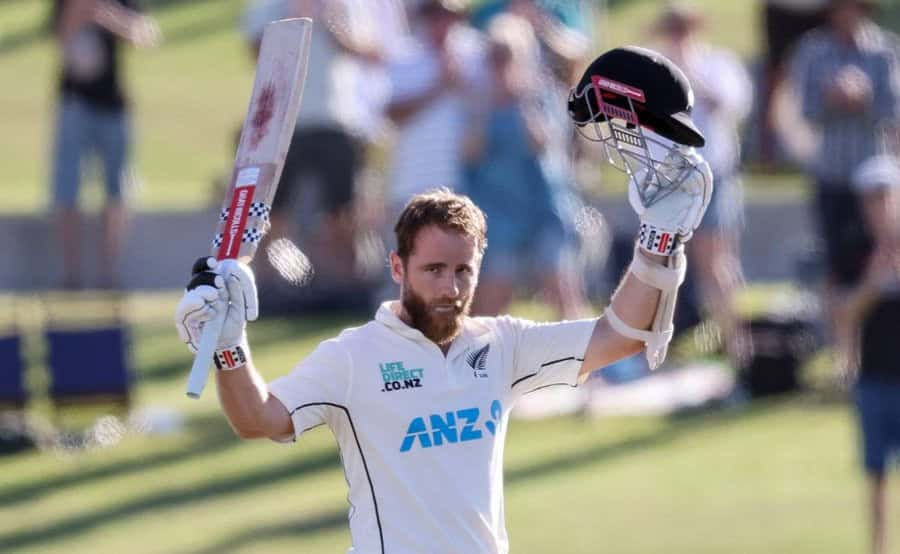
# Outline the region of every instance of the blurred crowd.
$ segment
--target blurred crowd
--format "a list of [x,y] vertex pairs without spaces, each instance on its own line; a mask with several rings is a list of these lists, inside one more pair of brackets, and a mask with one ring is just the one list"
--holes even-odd
[[297,295],[300,309],[346,307],[354,300],[368,308],[373,301],[358,294],[361,289],[376,295],[391,294],[382,267],[391,239],[389,226],[411,195],[439,186],[469,193],[489,216],[491,247],[483,268],[475,312],[487,314],[506,310],[520,286],[539,292],[563,318],[586,313],[583,278],[579,266],[579,237],[574,225],[579,201],[573,166],[574,137],[563,104],[570,83],[592,44],[590,24],[596,19],[589,2],[488,1],[476,7],[449,1],[269,1],[249,2],[241,26],[251,51],[257,47],[265,22],[284,17],[310,17],[316,21],[301,112],[276,200],[270,239],[287,232],[310,257],[317,274],[305,292],[284,290],[273,277],[262,303],[284,309],[291,305],[283,296]]
[[[610,229],[592,205],[609,176],[599,173],[599,151],[580,138],[569,123],[564,104],[570,85],[605,39],[595,26],[603,20],[597,3],[585,0],[247,0],[239,26],[250,56],[256,57],[265,23],[290,16],[314,19],[310,61],[299,117],[273,206],[269,240],[285,237],[298,242],[317,272],[305,289],[289,286],[264,259],[258,266],[264,312],[307,313],[316,310],[365,310],[394,292],[383,271],[386,252],[392,248],[390,223],[411,195],[440,185],[469,194],[488,215],[489,245],[473,310],[480,315],[505,312],[516,297],[539,297],[562,318],[579,318],[606,292],[597,283],[615,282],[619,268],[604,242],[631,242],[627,230]],[[735,304],[744,286],[739,247],[744,221],[742,174],[749,164],[764,170],[792,166],[809,175],[811,212],[821,241],[822,305],[842,369],[859,368],[861,329],[896,267],[897,225],[892,200],[896,174],[898,78],[896,36],[875,23],[879,13],[875,0],[770,0],[762,4],[764,46],[759,61],[745,60],[706,39],[706,16],[687,2],[664,2],[640,32],[640,42],[674,60],[687,75],[694,89],[694,119],[708,140],[702,150],[715,175],[715,193],[707,215],[688,248],[690,275],[681,296],[676,327],[681,332],[703,321],[713,321],[727,356],[739,367],[754,354],[752,337]],[[131,180],[131,103],[122,80],[122,44],[151,48],[162,40],[156,23],[131,0],[55,0],[50,21],[61,58],[57,115],[50,178],[64,289],[83,288],[83,223],[78,201],[84,168],[96,168],[105,186],[106,202],[101,219],[99,264],[91,284],[118,288],[121,246],[128,227],[127,198]]]
[[[262,0],[248,3],[241,27],[251,52],[257,47],[265,22],[282,17],[307,16],[316,20],[308,79],[295,135],[275,204],[272,238],[285,234],[299,241],[319,273],[296,308],[371,306],[373,298],[351,292],[366,289],[377,299],[392,293],[381,272],[385,252],[392,247],[389,225],[410,195],[441,185],[468,193],[489,216],[489,243],[474,309],[479,314],[503,313],[516,297],[539,297],[565,319],[588,313],[598,274],[623,268],[586,266],[596,252],[598,221],[585,216],[598,191],[598,151],[580,139],[570,125],[561,99],[603,39],[594,26],[600,19],[593,2],[522,0],[468,2],[444,0],[374,1]],[[710,161],[716,180],[713,202],[689,249],[691,275],[679,304],[679,331],[709,319],[718,328],[726,354],[738,367],[753,355],[752,338],[735,305],[744,284],[739,248],[744,226],[742,171],[750,163],[763,168],[797,167],[810,177],[811,211],[822,239],[823,303],[842,366],[853,367],[861,311],[851,289],[865,281],[872,247],[878,259],[891,259],[895,246],[892,215],[877,226],[863,209],[865,164],[878,164],[882,181],[894,165],[897,86],[895,36],[875,24],[876,3],[866,0],[779,1],[764,3],[765,56],[755,65],[705,39],[705,15],[688,3],[667,1],[641,31],[642,43],[674,60],[690,78],[695,94],[694,117],[708,141],[701,153]],[[276,276],[262,271],[271,307],[292,309]]]

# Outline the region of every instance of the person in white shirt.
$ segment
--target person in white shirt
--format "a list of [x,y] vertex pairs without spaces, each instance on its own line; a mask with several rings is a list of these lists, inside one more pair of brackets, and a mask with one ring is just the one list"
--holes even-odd
[[[238,261],[201,258],[174,318],[181,337],[194,351],[205,322],[221,310],[227,310],[214,361],[221,406],[236,433],[243,438],[266,438],[287,442],[320,425],[327,425],[337,438],[349,487],[349,521],[354,553],[506,553],[510,549],[504,522],[502,461],[510,410],[523,395],[548,386],[575,386],[593,370],[645,349],[653,368],[661,362],[672,334],[672,312],[685,267],[684,244],[699,223],[710,197],[712,178],[708,166],[691,147],[704,141],[690,120],[691,94],[685,78],[669,61],[648,50],[621,47],[599,56],[570,95],[569,112],[576,125],[609,148],[617,148],[602,133],[636,132],[614,116],[652,126],[661,134],[640,131],[641,140],[669,145],[664,159],[649,163],[649,149],[629,153],[642,163],[633,165],[630,198],[642,221],[633,261],[602,318],[541,324],[512,317],[472,317],[468,315],[487,241],[485,215],[466,197],[442,188],[414,196],[406,205],[395,227],[397,247],[390,255],[390,275],[400,287],[400,299],[383,303],[372,321],[323,342],[288,374],[267,384],[254,367],[245,331],[246,321],[258,317],[253,271]],[[638,116],[630,99],[646,88],[647,101]],[[604,87],[602,106],[597,102],[599,87]]]
[[745,362],[752,350],[749,334],[742,329],[735,305],[737,295],[745,284],[739,254],[739,245],[744,216],[743,187],[740,174],[741,148],[739,133],[752,105],[753,86],[749,75],[739,58],[730,51],[710,45],[701,37],[705,22],[699,9],[687,3],[670,3],[659,15],[653,29],[654,42],[658,44],[658,50],[679,66],[690,80],[697,99],[691,116],[707,140],[700,152],[712,168],[715,186],[709,209],[694,237],[689,255],[691,266],[688,286],[696,287],[697,307],[682,303],[682,308],[690,307],[700,316],[708,314],[722,331],[726,350],[732,362],[739,365]]
[[477,31],[467,24],[462,2],[450,0],[423,0],[410,10],[411,34],[402,46],[394,52],[387,66],[391,92],[385,111],[395,127],[394,139],[388,170],[387,200],[388,220],[395,218],[411,196],[435,186],[445,186],[452,189],[461,188],[463,173],[462,153],[463,137],[468,113],[472,104],[480,101],[486,91],[487,78],[484,40]]
[[[358,176],[365,166],[366,150],[381,130],[381,114],[387,87],[384,65],[385,47],[359,20],[357,0],[260,0],[250,4],[244,14],[242,29],[254,58],[258,55],[265,25],[271,21],[284,18],[307,17],[313,20],[309,61],[297,121],[272,207],[270,236],[274,239],[287,236],[297,238],[317,266],[319,279],[314,283],[320,298],[337,294],[348,287],[359,287],[362,261],[358,260],[354,246],[359,236],[368,230],[358,216]],[[278,289],[275,269],[265,266],[258,276],[267,285],[264,306],[285,309],[290,307],[289,296]],[[295,222],[299,216],[307,220],[299,233]],[[386,23],[397,10],[386,10],[384,18]]]

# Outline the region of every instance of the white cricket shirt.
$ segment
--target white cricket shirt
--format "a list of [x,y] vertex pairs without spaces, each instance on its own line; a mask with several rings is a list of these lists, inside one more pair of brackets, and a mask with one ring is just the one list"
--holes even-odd
[[357,554],[469,554],[506,553],[509,549],[504,520],[503,487],[503,450],[510,410],[522,395],[550,385],[576,385],[577,377],[596,319],[543,324],[511,317],[467,318],[463,330],[445,356],[433,342],[397,318],[397,302],[385,302],[379,309],[373,322],[342,332],[338,338],[324,341],[288,375],[269,383],[270,391],[290,410],[296,435],[326,423],[336,436],[349,487],[349,521],[353,547],[348,551]]

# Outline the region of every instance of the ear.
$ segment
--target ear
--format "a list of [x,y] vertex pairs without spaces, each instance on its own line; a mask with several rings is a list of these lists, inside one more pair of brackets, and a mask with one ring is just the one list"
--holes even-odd
[[390,266],[392,279],[396,284],[400,285],[403,283],[405,272],[403,261],[395,250],[390,253]]

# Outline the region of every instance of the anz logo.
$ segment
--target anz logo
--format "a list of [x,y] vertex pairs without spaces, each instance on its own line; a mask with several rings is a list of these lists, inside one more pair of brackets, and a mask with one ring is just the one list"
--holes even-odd
[[417,443],[423,448],[430,448],[439,446],[482,439],[486,430],[493,437],[497,432],[501,423],[502,405],[499,400],[494,400],[491,404],[489,413],[482,421],[480,409],[475,407],[446,412],[442,414],[432,414],[426,417],[416,417],[409,424],[408,429],[400,447],[400,452],[406,452],[412,449]]

